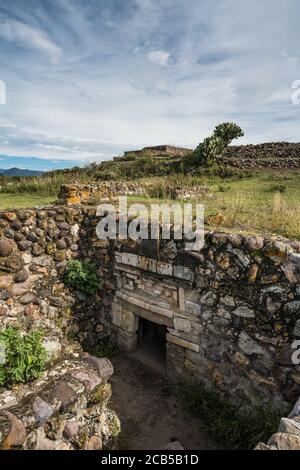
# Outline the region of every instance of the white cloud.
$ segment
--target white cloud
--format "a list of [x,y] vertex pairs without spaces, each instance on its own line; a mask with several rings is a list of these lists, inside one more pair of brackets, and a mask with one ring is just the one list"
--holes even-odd
[[53,42],[49,38],[46,33],[40,30],[21,22],[13,20],[8,20],[0,23],[0,36],[8,41],[13,42],[19,45],[43,52],[50,56],[53,59],[57,59],[61,54],[61,49]]
[[150,61],[154,63],[158,64],[162,66],[167,66],[169,61],[170,55],[170,53],[166,51],[162,50],[155,50],[157,51],[153,51],[149,52],[147,56]]
[[[6,7],[6,12],[0,11],[0,39],[0,61],[1,78],[9,85],[9,100],[6,106],[1,107],[0,138],[6,141],[5,150],[7,154],[59,159],[101,159],[121,154],[125,150],[160,143],[180,144],[192,147],[212,131],[217,122],[236,120],[245,130],[245,136],[240,142],[254,143],[269,140],[299,140],[299,107],[291,104],[291,83],[299,78],[298,45],[300,4],[299,0],[252,0],[250,11],[246,3],[239,0],[190,0],[188,9],[184,0],[114,0],[110,2],[102,0],[52,0],[48,2],[36,0],[34,15],[29,2],[14,2],[1,0],[1,6]],[[65,60],[57,60],[63,52]],[[43,59],[50,56],[50,63]],[[114,24],[106,24],[112,18]],[[33,55],[31,50],[40,51]],[[20,45],[25,46],[20,53]],[[107,10],[103,13],[104,3]]]

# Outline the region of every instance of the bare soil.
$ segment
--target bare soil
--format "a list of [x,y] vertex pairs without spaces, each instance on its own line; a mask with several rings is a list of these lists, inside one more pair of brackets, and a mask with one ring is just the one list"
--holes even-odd
[[120,444],[120,450],[155,450],[166,447],[169,443],[178,440],[185,450],[205,450],[218,448],[200,430],[199,420],[192,417],[184,411],[182,405],[172,393],[165,378],[159,373],[143,365],[133,358],[119,356],[111,360],[116,370],[112,378],[113,395],[111,401],[111,406],[118,414],[121,421],[122,429]]

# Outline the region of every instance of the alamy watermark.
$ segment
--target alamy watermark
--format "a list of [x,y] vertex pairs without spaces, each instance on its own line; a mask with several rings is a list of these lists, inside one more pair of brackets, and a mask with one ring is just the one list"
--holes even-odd
[[294,80],[292,83],[292,87],[291,85],[292,90],[295,90],[292,93],[291,99],[293,104],[295,105],[299,105],[300,103],[300,80]]
[[118,239],[123,240],[130,238],[134,241],[151,239],[155,240],[162,239],[167,240],[171,239],[178,240],[185,240],[185,246],[186,250],[193,251],[201,250],[204,244],[204,204],[185,204],[175,203],[171,206],[166,204],[151,204],[149,208],[143,204],[136,204],[128,205],[128,200],[126,196],[124,197],[119,197],[119,205],[105,203],[98,206],[97,211],[97,216],[101,217],[96,229],[96,232],[99,239],[105,240],[109,239],[113,240]]
[[293,354],[292,355],[292,361],[293,365],[300,365],[300,340],[297,340],[292,343],[292,349],[295,350]]
[[6,85],[4,81],[0,80],[0,105],[5,105],[6,103]]
[[4,343],[0,341],[0,366],[5,364],[6,360],[6,348]]

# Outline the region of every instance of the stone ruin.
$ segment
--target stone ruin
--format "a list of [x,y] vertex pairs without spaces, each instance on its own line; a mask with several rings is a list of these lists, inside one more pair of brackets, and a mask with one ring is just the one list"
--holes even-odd
[[[95,205],[98,203],[103,202],[116,201],[119,196],[150,196],[154,186],[149,183],[132,182],[122,181],[103,181],[103,182],[88,184],[82,184],[78,183],[62,185],[58,197],[58,203],[61,204],[71,206],[81,204]],[[172,198],[179,201],[186,200],[197,197],[210,196],[211,194],[209,190],[206,186],[197,185],[193,186],[188,185],[186,186],[177,186],[172,192]]]
[[143,149],[130,151],[125,152],[123,157],[116,157],[113,161],[118,161],[123,159],[127,159],[129,157],[140,157],[146,154],[150,155],[156,159],[163,159],[184,157],[192,153],[192,149],[185,148],[168,145],[159,145],[155,146],[145,147]]
[[[69,449],[110,448],[114,443],[120,429],[118,418],[108,405],[110,394],[109,378],[112,373],[111,363],[82,353],[93,350],[105,338],[110,338],[124,353],[135,352],[143,343],[144,327],[157,336],[166,353],[161,359],[170,381],[193,380],[215,387],[242,408],[274,405],[286,415],[299,396],[300,366],[293,362],[293,341],[300,339],[300,243],[278,238],[206,232],[204,248],[198,252],[186,252],[183,241],[169,240],[98,240],[95,229],[99,220],[94,207],[61,205],[50,208],[21,210],[0,213],[0,329],[13,325],[25,331],[43,328],[45,348],[48,354],[48,367],[42,377],[32,384],[19,386],[12,390],[0,390],[0,440],[2,448],[43,449]],[[70,258],[95,262],[103,282],[95,296],[87,296],[67,288],[62,281],[62,275]],[[298,405],[290,422],[284,421],[277,434],[267,446],[279,448],[299,446],[300,436],[298,429],[300,410]],[[294,439],[283,436],[291,431]]]

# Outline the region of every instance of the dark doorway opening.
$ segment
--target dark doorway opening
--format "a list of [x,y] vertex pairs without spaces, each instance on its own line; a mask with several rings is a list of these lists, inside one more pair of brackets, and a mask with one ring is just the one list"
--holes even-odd
[[136,352],[131,355],[145,365],[150,367],[163,374],[166,372],[166,337],[167,329],[166,327],[147,320],[140,317],[139,321],[138,342],[138,348]]

